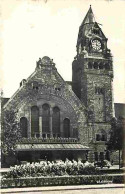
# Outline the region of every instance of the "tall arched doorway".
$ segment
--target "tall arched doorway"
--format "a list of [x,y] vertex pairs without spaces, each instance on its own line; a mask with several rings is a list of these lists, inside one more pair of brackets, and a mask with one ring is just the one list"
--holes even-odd
[[34,137],[39,137],[39,108],[37,106],[33,106],[31,109],[31,133],[32,137],[36,136]]
[[47,136],[45,135],[50,133],[50,123],[49,119],[50,115],[50,108],[48,104],[44,104],[42,107],[42,129],[43,137],[45,137]]
[[54,107],[53,109],[52,122],[52,127],[53,137],[60,137],[60,109],[58,107]]
[[21,117],[20,120],[20,128],[22,136],[23,137],[27,137],[27,126],[28,122],[27,124],[27,118],[25,117]]
[[65,118],[63,122],[63,128],[64,136],[65,138],[69,138],[70,136],[70,120],[67,118]]

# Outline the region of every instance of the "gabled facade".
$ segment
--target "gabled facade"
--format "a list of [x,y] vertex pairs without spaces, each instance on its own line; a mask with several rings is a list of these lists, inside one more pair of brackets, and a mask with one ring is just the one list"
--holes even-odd
[[67,158],[72,159],[76,159],[80,158],[84,160],[88,159],[92,161],[101,159],[107,157],[109,160],[109,156],[106,151],[106,143],[109,137],[109,131],[111,127],[109,123],[112,117],[112,81],[113,77],[112,62],[112,57],[110,51],[107,47],[107,39],[103,33],[99,25],[95,20],[91,7],[90,8],[84,20],[79,29],[77,44],[77,54],[72,65],[72,84],[70,85],[60,76],[53,61],[48,57],[39,58],[36,64],[36,68],[32,75],[27,79],[23,79],[17,92],[7,101],[3,107],[3,112],[15,108],[18,110],[18,117],[20,124],[22,139],[17,144],[17,150],[18,156],[13,163],[16,163],[16,159],[20,161],[24,160],[29,161],[37,161],[41,159],[45,159],[52,160],[61,159],[65,160]]
[[[59,137],[63,137],[67,138],[71,137],[78,138],[78,128],[83,127],[86,120],[84,113],[85,106],[81,102],[76,96],[74,92],[72,91],[71,86],[68,85],[59,74],[56,69],[55,65],[50,58],[45,56],[37,62],[37,66],[34,73],[26,80],[21,80],[20,87],[16,93],[9,100],[4,106],[4,110],[6,109],[10,109],[14,107],[19,111],[19,118],[25,118],[26,122],[28,122],[26,129],[22,128],[25,132],[25,137],[39,137],[44,138]],[[65,125],[67,130],[66,131],[63,125],[63,122],[66,118]],[[82,112],[80,111],[80,107],[84,111]],[[58,121],[59,118],[59,123]]]

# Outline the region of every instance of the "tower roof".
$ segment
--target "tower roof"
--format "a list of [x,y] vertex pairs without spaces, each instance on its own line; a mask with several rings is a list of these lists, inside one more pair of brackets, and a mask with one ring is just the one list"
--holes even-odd
[[90,4],[90,7],[81,25],[79,28],[79,32],[78,36],[77,45],[79,45],[79,43],[83,37],[87,35],[90,30],[96,23],[94,15]]
[[90,7],[81,25],[81,26],[85,24],[88,24],[95,23],[95,18],[90,4]]
[[[99,38],[100,37],[106,39],[106,38],[99,25],[96,21],[92,10],[91,5],[90,6],[90,7],[82,23],[79,28],[78,39],[77,38],[77,43],[76,48],[77,46],[77,51],[78,53],[78,48],[79,50],[82,48],[79,49],[79,45],[83,48],[85,46],[86,42],[86,38],[90,39],[89,40],[93,37],[95,37],[95,36]],[[93,33],[93,29],[97,30],[98,28],[99,33],[97,34]]]

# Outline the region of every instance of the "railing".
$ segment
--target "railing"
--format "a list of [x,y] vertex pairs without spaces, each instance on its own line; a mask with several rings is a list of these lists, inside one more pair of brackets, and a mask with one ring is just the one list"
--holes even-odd
[[36,143],[40,144],[41,143],[79,143],[79,140],[76,138],[63,138],[59,137],[61,138],[24,138],[20,139],[18,143],[23,144]]
[[[49,133],[42,133],[42,137],[43,139],[50,138],[51,136],[51,134]],[[32,133],[31,136],[34,138],[40,138],[40,133],[34,132],[36,133]],[[60,133],[54,133],[52,134],[52,138],[60,138]]]

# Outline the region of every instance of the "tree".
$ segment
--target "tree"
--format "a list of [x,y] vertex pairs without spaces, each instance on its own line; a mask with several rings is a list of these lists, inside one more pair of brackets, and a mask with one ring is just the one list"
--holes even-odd
[[107,149],[111,151],[118,150],[119,150],[119,167],[120,165],[120,150],[122,150],[123,146],[123,140],[124,136],[123,131],[124,119],[120,117],[118,119],[114,118],[112,118],[111,123],[110,140],[109,138],[108,145]]
[[2,152],[4,155],[15,154],[16,152],[16,144],[18,140],[19,140],[21,136],[19,135],[21,134],[20,131],[20,127],[17,117],[17,112],[16,112],[13,110],[5,110],[2,115],[2,138],[1,136],[2,140]]

